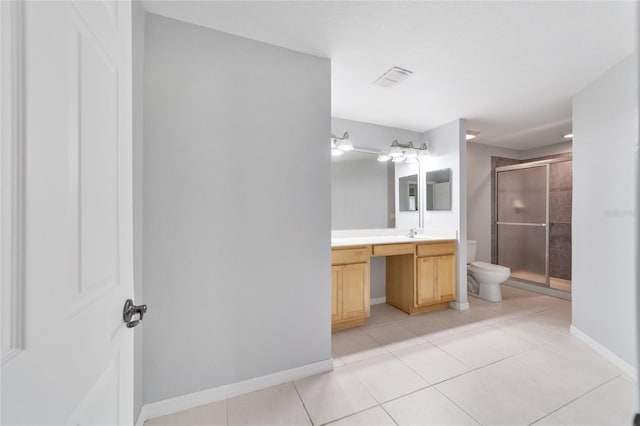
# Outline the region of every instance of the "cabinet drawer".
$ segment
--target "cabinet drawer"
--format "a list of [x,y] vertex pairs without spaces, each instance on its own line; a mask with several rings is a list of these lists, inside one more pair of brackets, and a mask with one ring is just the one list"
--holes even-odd
[[431,256],[451,254],[455,254],[456,248],[456,244],[455,240],[450,242],[443,242],[435,243],[421,244],[417,246],[417,257],[426,256]]
[[369,246],[365,247],[345,249],[332,249],[332,265],[369,262],[370,252]]
[[400,244],[394,244],[376,245],[372,246],[372,256],[390,256],[395,255],[414,254],[415,250],[415,245],[411,243],[404,243]]

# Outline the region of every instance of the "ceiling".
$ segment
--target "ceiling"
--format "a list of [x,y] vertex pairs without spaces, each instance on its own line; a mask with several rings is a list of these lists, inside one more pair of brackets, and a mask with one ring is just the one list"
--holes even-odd
[[[600,75],[634,51],[636,37],[635,2],[589,1],[471,2],[417,2],[291,1],[287,2],[144,1],[145,8],[150,12],[252,39],[331,59],[332,63],[332,116],[422,132],[462,117],[468,119],[468,128],[481,133],[474,142],[521,150],[530,149],[564,141],[563,135],[571,131],[571,97]],[[392,88],[377,87],[370,84],[393,65],[413,71],[414,75]]]

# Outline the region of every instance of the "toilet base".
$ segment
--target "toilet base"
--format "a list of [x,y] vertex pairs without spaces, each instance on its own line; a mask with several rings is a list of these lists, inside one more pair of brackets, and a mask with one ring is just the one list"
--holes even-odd
[[501,283],[493,284],[485,284],[481,283],[479,287],[479,292],[477,296],[485,300],[493,302],[498,302],[502,301],[501,290]]

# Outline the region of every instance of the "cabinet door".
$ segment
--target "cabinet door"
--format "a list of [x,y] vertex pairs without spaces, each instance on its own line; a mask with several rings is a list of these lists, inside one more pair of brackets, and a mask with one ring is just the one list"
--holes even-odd
[[454,300],[456,292],[455,289],[455,269],[456,267],[455,256],[452,255],[438,256],[437,277],[437,290],[438,292],[437,297],[440,302],[444,302]]
[[342,266],[342,319],[348,319],[369,316],[369,263],[362,263],[360,264],[353,264]]
[[342,266],[332,266],[331,301],[332,299],[332,321],[337,321],[342,319]]
[[416,259],[417,272],[416,279],[415,299],[414,303],[416,307],[427,305],[437,302],[437,267],[438,257],[424,257]]

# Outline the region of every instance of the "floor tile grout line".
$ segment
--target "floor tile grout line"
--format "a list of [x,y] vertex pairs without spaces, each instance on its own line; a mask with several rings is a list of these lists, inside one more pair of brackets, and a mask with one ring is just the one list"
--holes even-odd
[[387,414],[395,424],[397,426],[399,426],[399,424],[396,420],[387,410],[384,406],[383,404],[380,404],[381,409]]
[[292,383],[298,397],[306,413],[310,423],[312,426],[315,424],[314,423],[307,408],[305,403],[301,396],[296,384],[295,385],[295,381],[290,382]]
[[329,421],[318,425],[316,426],[324,426],[333,424],[339,421],[356,415],[364,412],[368,410],[372,409],[376,407],[381,407],[381,404],[376,403],[375,405],[354,412],[335,419]]
[[438,388],[438,387],[434,385],[434,389],[442,395],[465,413],[479,424],[482,425],[483,423],[478,419],[470,413],[463,407],[445,393]]
[[603,386],[619,377],[618,375],[609,379],[590,389],[573,399],[567,402],[561,406],[553,410],[542,417],[529,424],[532,425],[549,416],[557,412],[563,408],[573,403],[582,398],[588,394]]

